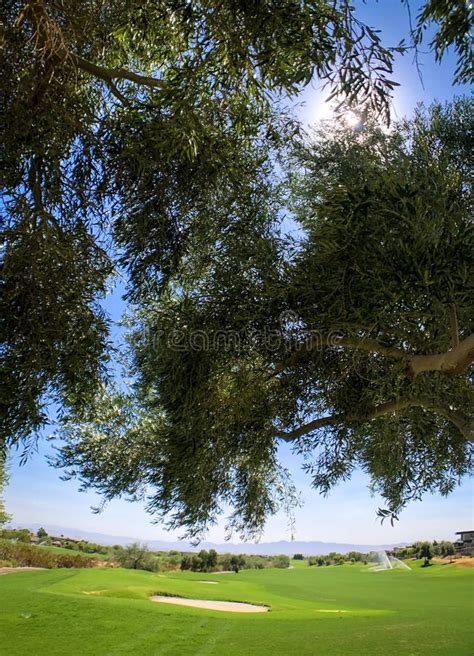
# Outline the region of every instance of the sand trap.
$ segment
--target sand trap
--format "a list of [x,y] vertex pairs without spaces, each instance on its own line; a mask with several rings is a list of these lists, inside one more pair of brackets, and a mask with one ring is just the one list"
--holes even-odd
[[157,602],[180,605],[221,611],[247,613],[266,612],[270,609],[264,606],[260,606],[246,603],[234,602],[211,600],[191,599],[179,597],[172,597],[159,595],[155,595],[150,598],[152,601]]
[[200,580],[195,582],[205,584],[210,584],[217,585],[218,583],[219,582],[211,581],[204,581]]
[[330,609],[317,609],[316,613],[317,612],[326,613],[345,613],[350,612],[346,610]]
[[225,571],[221,571],[213,572],[213,575],[233,574],[235,574],[235,571],[231,570],[227,570]]

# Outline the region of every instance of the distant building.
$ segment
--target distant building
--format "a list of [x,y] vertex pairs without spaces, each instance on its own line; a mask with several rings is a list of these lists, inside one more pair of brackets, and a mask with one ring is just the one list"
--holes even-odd
[[465,555],[470,555],[474,547],[474,530],[464,531],[456,532],[456,535],[459,535],[460,537],[454,544],[456,551]]

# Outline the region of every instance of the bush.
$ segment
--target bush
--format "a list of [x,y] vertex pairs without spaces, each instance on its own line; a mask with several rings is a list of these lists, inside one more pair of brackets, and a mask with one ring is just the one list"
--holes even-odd
[[290,565],[290,560],[288,556],[283,554],[281,555],[276,556],[272,559],[272,563],[273,567],[278,568],[288,568]]
[[0,539],[14,540],[20,542],[27,543],[31,543],[31,532],[27,529],[2,529],[0,532]]
[[304,560],[304,555],[299,553],[293,555],[293,560],[300,560],[300,561]]
[[70,567],[83,568],[92,567],[97,564],[94,559],[85,557],[79,555],[59,554],[48,551],[29,544],[0,539],[0,561],[8,561],[12,563],[12,566],[23,567],[65,568],[72,568]]

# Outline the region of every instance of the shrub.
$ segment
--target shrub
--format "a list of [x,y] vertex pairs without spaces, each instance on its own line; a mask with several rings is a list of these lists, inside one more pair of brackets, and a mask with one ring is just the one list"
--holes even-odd
[[74,567],[79,568],[94,567],[97,563],[91,558],[87,558],[79,555],[59,554],[48,551],[29,544],[0,539],[0,561],[10,561],[12,566],[25,567],[66,568]]
[[284,554],[276,556],[272,559],[272,561],[273,567],[278,568],[288,568],[290,565],[290,560],[288,556]]
[[20,542],[27,543],[31,543],[31,532],[27,529],[2,529],[0,532],[0,539],[14,540]]

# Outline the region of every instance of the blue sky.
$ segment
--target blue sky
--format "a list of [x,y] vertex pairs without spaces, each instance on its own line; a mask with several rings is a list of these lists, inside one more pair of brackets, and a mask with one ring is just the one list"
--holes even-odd
[[[393,527],[388,523],[381,525],[375,514],[376,510],[384,502],[370,496],[365,475],[358,471],[350,481],[337,487],[328,498],[320,497],[309,485],[309,480],[300,469],[300,462],[287,445],[282,445],[280,451],[281,460],[290,470],[304,502],[303,507],[296,512],[296,539],[364,543],[393,543],[418,539],[453,539],[456,531],[473,528],[473,484],[467,480],[448,498],[432,495],[408,507]],[[110,503],[100,515],[91,513],[91,506],[97,506],[100,500],[96,494],[79,492],[77,481],[60,481],[60,472],[48,466],[44,456],[51,452],[51,446],[43,440],[26,465],[20,467],[17,454],[13,453],[10,462],[10,483],[5,494],[6,507],[17,524],[40,523],[57,525],[113,535],[124,535],[144,539],[176,539],[180,533],[169,533],[161,526],[152,524],[142,505],[119,500]],[[467,89],[455,88],[451,84],[455,57],[449,56],[440,64],[435,63],[432,55],[420,53],[420,60],[423,77],[423,87],[411,54],[397,60],[394,78],[402,84],[396,91],[393,109],[394,117],[410,114],[417,102],[431,103],[434,99],[444,101]],[[359,3],[360,17],[372,26],[380,28],[385,44],[395,45],[408,32],[408,16],[400,0],[368,0],[367,4]],[[298,99],[305,103],[299,110],[300,118],[307,123],[313,123],[329,114],[317,80]],[[290,538],[286,519],[279,513],[268,522],[263,538],[266,542]],[[123,307],[119,291],[115,292],[105,303],[113,319],[118,319]],[[208,539],[221,542],[225,534],[223,522],[210,531]]]

